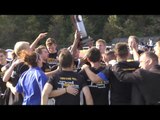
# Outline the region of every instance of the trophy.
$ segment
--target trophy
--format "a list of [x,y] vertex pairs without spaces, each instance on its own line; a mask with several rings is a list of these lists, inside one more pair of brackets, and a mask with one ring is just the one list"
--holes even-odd
[[83,20],[82,15],[73,15],[72,17],[73,21],[72,19],[75,28],[78,32],[79,30],[81,37],[80,35],[81,41],[82,46],[87,46],[87,43],[91,40],[90,37],[88,37],[84,24]]

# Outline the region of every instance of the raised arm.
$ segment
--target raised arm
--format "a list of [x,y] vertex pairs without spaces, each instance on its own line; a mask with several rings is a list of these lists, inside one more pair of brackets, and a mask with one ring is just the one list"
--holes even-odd
[[39,41],[45,37],[46,37],[47,33],[47,32],[43,33],[40,33],[39,35],[33,42],[30,46],[30,48],[34,51],[35,48],[39,42]]
[[140,55],[138,54],[138,50],[137,46],[135,42],[132,42],[131,46],[133,54],[133,58],[135,61],[139,61]]
[[73,56],[75,56],[78,45],[78,44],[80,41],[80,34],[81,33],[77,32],[77,30],[75,31],[74,40],[70,51]]

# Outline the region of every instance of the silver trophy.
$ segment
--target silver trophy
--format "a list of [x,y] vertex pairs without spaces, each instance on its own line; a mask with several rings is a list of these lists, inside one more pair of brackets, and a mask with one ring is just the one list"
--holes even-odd
[[80,33],[81,37],[80,35],[81,39],[81,42],[83,46],[87,46],[87,43],[91,40],[90,37],[88,37],[84,24],[83,20],[82,15],[74,15],[75,25],[76,23],[76,28]]

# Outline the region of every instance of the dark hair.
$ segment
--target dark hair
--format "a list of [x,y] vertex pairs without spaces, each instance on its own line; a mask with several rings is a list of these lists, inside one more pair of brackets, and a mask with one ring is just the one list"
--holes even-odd
[[87,53],[87,58],[92,62],[96,62],[100,61],[101,57],[101,55],[100,50],[94,47],[93,47],[89,49]]
[[128,37],[134,39],[137,44],[139,44],[139,40],[137,36],[130,36]]
[[73,57],[69,51],[64,50],[64,51],[61,52],[59,56],[59,63],[62,68],[66,68],[71,67],[71,66],[73,63]]
[[62,48],[58,51],[57,55],[59,56],[61,52],[66,51],[70,51],[66,48]]
[[35,53],[36,52],[40,54],[42,53],[42,49],[47,49],[46,46],[42,45],[41,45],[35,49]]
[[8,55],[7,54],[6,50],[5,50],[1,48],[0,49],[0,53],[3,53],[4,55]]
[[123,42],[120,42],[116,44],[114,50],[116,54],[122,58],[127,56],[129,52],[127,43]]
[[53,38],[48,38],[46,41],[46,45],[50,45],[49,46],[53,44],[56,44],[56,40]]
[[107,51],[105,54],[111,58],[109,59],[115,59],[116,55],[115,57],[115,53],[112,49],[111,51]]
[[34,52],[30,53],[31,54],[27,53],[26,52],[24,59],[25,63],[32,66],[33,67],[37,67],[38,65],[38,60],[40,60],[40,55],[38,53]]

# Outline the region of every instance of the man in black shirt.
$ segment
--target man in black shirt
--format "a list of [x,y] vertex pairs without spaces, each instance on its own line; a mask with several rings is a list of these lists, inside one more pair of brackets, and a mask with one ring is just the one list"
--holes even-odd
[[141,69],[139,69],[132,73],[129,73],[123,69],[119,66],[117,66],[113,67],[114,75],[121,81],[126,82],[133,83],[135,89],[133,90],[132,103],[134,105],[155,105],[160,103],[160,67],[158,64],[158,58],[154,53],[150,52],[144,52],[140,57],[140,65]]
[[42,94],[42,98],[41,103],[42,105],[47,104],[48,98],[49,97],[55,97],[55,105],[80,105],[80,91],[82,90],[85,96],[87,105],[92,105],[93,103],[92,97],[89,89],[86,83],[82,77],[82,76],[77,73],[73,72],[73,57],[69,51],[65,50],[66,51],[62,51],[59,56],[59,63],[62,68],[62,71],[55,74],[55,76],[49,79],[49,80],[45,85]]
[[[112,71],[111,67],[106,67],[106,69],[96,75],[90,70],[88,66],[85,65],[81,68],[85,70],[90,79],[94,82],[98,82],[103,80],[105,81],[109,81],[111,88],[111,94],[110,98],[111,102],[111,105],[130,105],[131,103],[132,84],[131,83],[127,83],[121,82],[116,78]],[[127,59],[129,54],[128,45],[125,43],[117,43],[115,47],[115,53],[117,62],[118,63],[114,65],[118,65],[125,69],[129,72],[131,72],[137,69],[139,65],[139,63],[134,61],[127,62]]]
[[49,53],[48,59],[47,62],[49,63],[51,70],[56,64],[57,66],[58,61],[57,60],[57,52],[58,54],[57,46],[56,42],[54,38],[48,38],[46,41],[46,47]]
[[[81,73],[79,74],[83,75],[86,81],[88,86],[89,86],[93,99],[94,103],[94,105],[106,105],[110,104],[108,102],[108,98],[109,84],[104,82],[105,81],[101,81],[97,83],[92,82],[87,75],[85,71],[86,70],[83,70],[79,72]],[[103,66],[101,66],[101,54],[99,49],[95,48],[90,48],[87,53],[87,59],[91,65],[90,69],[92,69],[90,70],[96,74],[105,69],[105,67]]]

